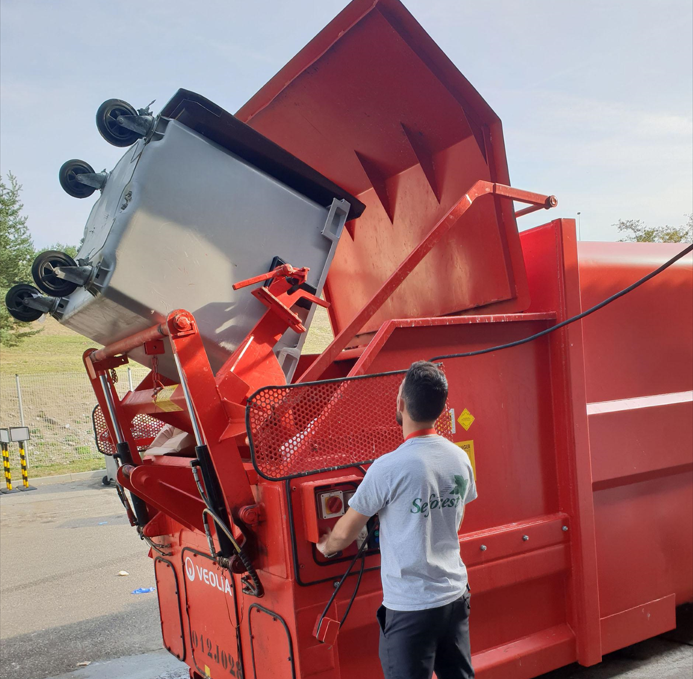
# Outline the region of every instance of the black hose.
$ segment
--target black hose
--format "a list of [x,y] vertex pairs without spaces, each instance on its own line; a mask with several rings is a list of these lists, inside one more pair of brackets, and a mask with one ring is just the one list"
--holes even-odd
[[485,354],[517,346],[528,343],[584,318],[630,292],[661,273],[680,259],[693,250],[693,245],[688,246],[661,266],[629,286],[609,297],[587,310],[538,333],[513,342],[484,349],[468,352],[435,356],[429,360],[434,361],[468,357]]
[[260,598],[264,595],[264,588],[256,572],[250,559],[242,548],[237,553],[239,558],[243,564],[247,571],[248,575],[252,581],[252,587],[250,583],[244,582],[243,592],[251,595]]

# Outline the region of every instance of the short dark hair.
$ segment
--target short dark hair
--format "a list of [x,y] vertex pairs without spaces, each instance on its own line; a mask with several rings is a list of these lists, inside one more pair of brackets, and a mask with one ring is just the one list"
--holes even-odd
[[444,410],[448,394],[448,384],[444,373],[437,365],[428,361],[417,361],[411,365],[406,374],[402,391],[402,395],[409,416],[416,422],[428,422],[436,420]]

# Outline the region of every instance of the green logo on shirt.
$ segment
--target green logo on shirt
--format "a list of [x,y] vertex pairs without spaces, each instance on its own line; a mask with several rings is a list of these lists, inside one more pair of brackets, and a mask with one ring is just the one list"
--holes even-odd
[[466,495],[466,492],[468,484],[468,479],[464,478],[465,477],[458,475],[454,475],[454,482],[455,484],[453,488],[450,492],[451,495],[460,495],[463,499]]
[[455,475],[453,488],[447,494],[457,497],[440,497],[433,493],[429,497],[428,501],[424,501],[423,498],[415,498],[412,503],[412,507],[409,513],[420,514],[427,518],[432,510],[450,508],[457,508],[462,500],[466,495],[467,488],[469,481],[464,477],[459,475]]

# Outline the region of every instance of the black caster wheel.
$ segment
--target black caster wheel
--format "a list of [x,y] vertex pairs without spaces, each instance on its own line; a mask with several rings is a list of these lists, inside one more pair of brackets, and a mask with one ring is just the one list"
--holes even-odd
[[111,99],[104,102],[99,108],[96,115],[96,125],[99,132],[104,139],[109,143],[118,147],[126,147],[130,146],[138,140],[142,135],[118,124],[117,120],[119,116],[137,116],[138,112],[129,103],[116,99]]
[[68,295],[75,291],[78,286],[73,282],[58,277],[54,272],[54,267],[60,267],[77,266],[76,262],[69,256],[63,252],[55,251],[46,251],[38,255],[35,259],[32,266],[32,275],[37,287],[46,294],[55,297],[63,297]]
[[93,194],[96,190],[94,187],[78,182],[77,175],[84,174],[94,173],[94,169],[86,162],[78,159],[72,159],[64,163],[59,170],[59,180],[62,187],[68,195],[77,198],[86,198]]
[[28,284],[19,284],[12,287],[6,294],[5,300],[9,313],[17,320],[23,322],[32,322],[37,320],[43,315],[42,311],[25,305],[24,302],[39,293],[37,289]]
[[111,482],[107,474],[102,479],[102,485],[105,486],[110,486]]

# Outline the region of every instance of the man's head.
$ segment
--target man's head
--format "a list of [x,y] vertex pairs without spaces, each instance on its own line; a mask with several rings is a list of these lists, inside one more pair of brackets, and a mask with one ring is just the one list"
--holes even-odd
[[396,416],[398,424],[402,425],[405,417],[409,418],[412,422],[429,425],[436,421],[444,409],[448,393],[447,378],[437,365],[427,361],[418,361],[411,365],[400,387],[397,403],[397,411]]

